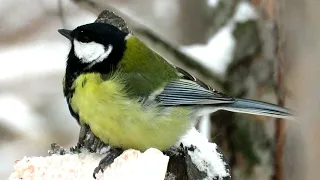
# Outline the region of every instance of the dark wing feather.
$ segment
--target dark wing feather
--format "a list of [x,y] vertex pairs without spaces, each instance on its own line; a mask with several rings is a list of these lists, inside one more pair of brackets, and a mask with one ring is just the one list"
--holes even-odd
[[198,79],[186,71],[178,67],[175,67],[181,79],[185,79],[193,81],[200,85],[202,87],[208,90],[210,90],[214,91],[211,87],[207,85],[203,82]]

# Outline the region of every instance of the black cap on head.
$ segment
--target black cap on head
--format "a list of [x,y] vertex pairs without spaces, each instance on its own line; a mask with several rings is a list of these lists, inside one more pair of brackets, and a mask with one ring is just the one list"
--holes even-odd
[[[104,74],[106,74],[115,69],[117,65],[121,60],[124,54],[127,49],[126,42],[126,36],[129,34],[120,30],[116,27],[112,25],[103,23],[91,23],[76,27],[73,31],[62,29],[58,30],[58,32],[72,41],[71,49],[68,56],[67,67],[68,71],[71,71],[70,66],[73,68],[72,71],[83,72],[83,71],[94,72],[98,72]],[[99,60],[95,59],[94,60],[92,56],[100,56],[95,58],[100,58]]]
[[129,33],[126,33],[120,30],[116,27],[112,25],[103,23],[89,23],[91,24],[86,24],[78,27],[73,30],[59,29],[58,32],[70,40],[74,40],[75,39],[78,41],[86,43],[94,41],[95,42],[108,46],[109,44],[114,45],[118,43],[120,42],[118,41],[124,41],[126,36]]

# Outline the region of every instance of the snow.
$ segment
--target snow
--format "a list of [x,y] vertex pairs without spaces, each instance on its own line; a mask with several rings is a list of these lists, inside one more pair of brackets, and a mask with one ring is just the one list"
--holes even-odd
[[244,22],[248,20],[255,19],[259,16],[258,15],[253,6],[248,2],[243,1],[238,4],[234,17],[212,37],[208,40],[207,44],[197,44],[185,46],[182,46],[180,50],[188,55],[192,57],[204,66],[221,76],[225,75],[228,65],[231,63],[236,42],[232,34],[234,27],[237,22]]
[[229,24],[217,31],[216,35],[209,39],[208,43],[203,45],[195,44],[197,45],[192,45],[181,47],[181,51],[192,57],[196,60],[201,64],[210,69],[219,75],[223,76],[227,68],[227,65],[231,62],[232,58],[232,54],[235,46],[235,40],[232,34],[233,28],[233,24]]
[[[23,134],[25,139],[26,138],[38,139],[38,137],[42,137],[45,133],[44,129],[41,126],[41,122],[44,122],[44,117],[42,117],[31,109],[29,105],[21,99],[14,95],[8,94],[1,94],[0,97],[0,124],[5,126],[15,132],[19,134]],[[34,130],[37,129],[37,131]]]
[[181,143],[186,147],[191,147],[192,145],[196,147],[194,151],[189,150],[188,153],[190,155],[192,162],[196,165],[199,170],[205,172],[208,176],[205,178],[209,180],[219,177],[219,179],[226,177],[230,175],[228,170],[225,167],[225,163],[222,158],[221,154],[217,152],[217,145],[213,143],[209,143],[207,139],[202,135],[194,128],[192,128],[188,133],[179,140],[176,144],[178,148]]
[[67,42],[64,43],[60,42],[41,42],[29,43],[22,46],[24,47],[16,46],[5,49],[1,49],[0,54],[0,81],[27,75],[36,75],[40,73],[55,72],[58,70],[63,70],[65,66],[66,58],[68,51]]
[[220,1],[221,0],[207,0],[207,5],[208,3],[209,7],[216,7]]
[[108,147],[103,147],[100,151],[99,153],[101,154],[105,154],[106,153],[110,150],[110,146],[106,146]]
[[[89,179],[93,179],[92,174],[94,169],[97,165],[102,157],[96,154],[86,153],[82,153],[80,154],[54,155],[46,157],[25,157],[17,162],[15,166],[14,165],[15,172],[10,175],[9,180],[24,179]],[[100,172],[98,175],[98,179],[102,179],[102,175]]]
[[253,20],[258,18],[258,14],[253,5],[250,3],[246,1],[243,1],[242,3],[241,1],[237,7],[236,14],[235,12],[234,18],[233,16],[234,21],[239,22],[244,22],[249,20]]
[[211,139],[211,129],[210,114],[209,114],[202,116],[200,120],[199,126],[199,130],[201,134],[209,140]]
[[[78,154],[55,155],[44,157],[25,157],[19,161],[17,161],[14,167],[15,171],[10,175],[9,180],[28,179],[55,179],[86,180],[93,179],[93,172],[99,163],[102,157],[101,155],[85,151]],[[125,151],[118,157],[115,160],[102,174],[101,171],[97,174],[97,180],[107,180],[136,179],[147,180],[151,179],[158,180],[163,180],[165,175],[169,159],[169,157],[164,155],[161,151],[151,148],[142,153],[139,151],[131,149]],[[146,167],[148,167],[148,171],[146,171]]]

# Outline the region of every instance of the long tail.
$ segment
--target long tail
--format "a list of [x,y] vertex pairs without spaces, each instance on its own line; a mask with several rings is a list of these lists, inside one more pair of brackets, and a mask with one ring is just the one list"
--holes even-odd
[[272,104],[259,101],[245,99],[241,99],[235,98],[236,101],[232,103],[220,104],[216,107],[221,110],[225,110],[234,112],[250,114],[267,116],[271,117],[289,119],[294,119],[294,116],[292,111],[288,109]]

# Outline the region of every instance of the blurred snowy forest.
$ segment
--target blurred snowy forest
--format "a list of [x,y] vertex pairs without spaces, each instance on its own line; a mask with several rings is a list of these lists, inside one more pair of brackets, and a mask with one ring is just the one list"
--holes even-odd
[[208,117],[204,117],[199,126],[200,131],[212,141],[218,144],[226,156],[231,167],[233,179],[276,180],[288,179],[292,180],[309,179],[317,179],[320,165],[320,143],[318,139],[320,123],[319,105],[320,97],[318,91],[320,84],[316,78],[320,77],[319,42],[320,23],[318,19],[320,2],[316,0],[32,0],[0,0],[0,163],[0,179],[6,179],[13,170],[14,162],[26,156],[45,156],[53,141],[67,148],[76,144],[79,131],[77,123],[69,114],[62,92],[62,81],[69,44],[57,31],[60,28],[72,29],[83,24],[93,22],[103,9],[113,10],[125,19],[134,32],[138,36],[159,53],[175,64],[186,69],[216,89],[234,96],[243,97],[281,104],[297,111],[300,118],[294,121],[276,121],[270,118],[245,115],[226,112],[218,112]]

